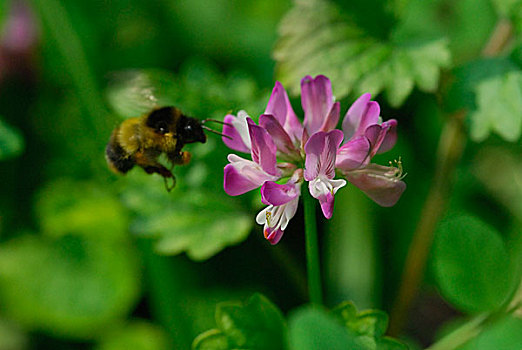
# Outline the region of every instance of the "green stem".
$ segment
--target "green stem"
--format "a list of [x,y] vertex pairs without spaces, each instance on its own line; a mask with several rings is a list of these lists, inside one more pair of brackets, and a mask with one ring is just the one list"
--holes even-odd
[[311,303],[321,305],[322,303],[322,287],[320,273],[320,266],[316,219],[315,210],[315,200],[309,193],[307,188],[303,191],[304,215],[305,236],[306,244],[306,251],[309,295]]

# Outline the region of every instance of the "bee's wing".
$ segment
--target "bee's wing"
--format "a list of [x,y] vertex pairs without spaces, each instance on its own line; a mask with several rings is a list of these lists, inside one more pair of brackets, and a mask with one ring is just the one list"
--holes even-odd
[[124,117],[136,117],[144,114],[158,107],[173,105],[177,104],[178,89],[175,78],[169,73],[157,70],[129,70],[111,74],[110,79],[110,83],[106,94],[109,104],[116,113]]

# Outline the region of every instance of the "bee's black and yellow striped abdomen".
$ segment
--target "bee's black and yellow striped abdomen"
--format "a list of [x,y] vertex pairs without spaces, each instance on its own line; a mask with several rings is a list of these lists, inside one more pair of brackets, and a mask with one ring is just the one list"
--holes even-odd
[[114,140],[117,134],[117,129],[111,136],[110,142],[107,145],[105,152],[107,162],[112,171],[119,173],[125,174],[134,167],[135,163],[134,159]]

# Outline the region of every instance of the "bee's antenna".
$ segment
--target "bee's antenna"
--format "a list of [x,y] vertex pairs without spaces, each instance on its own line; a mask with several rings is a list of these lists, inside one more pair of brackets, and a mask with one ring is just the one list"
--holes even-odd
[[214,119],[206,119],[202,121],[203,124],[208,121],[209,121],[225,125],[230,126],[232,126],[232,124],[222,121]]
[[227,135],[225,135],[204,125],[201,126],[201,127],[211,132],[221,136],[224,137],[225,137],[232,140],[233,138]]

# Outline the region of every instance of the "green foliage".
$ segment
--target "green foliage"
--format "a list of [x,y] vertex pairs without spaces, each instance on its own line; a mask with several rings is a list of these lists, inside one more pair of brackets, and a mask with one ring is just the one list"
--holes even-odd
[[522,129],[522,71],[514,71],[484,81],[477,85],[477,111],[471,114],[471,138],[476,141],[482,141],[489,136],[490,132],[495,132],[506,140],[513,142],[519,139]]
[[255,294],[244,306],[236,303],[226,303],[218,304],[216,315],[218,329],[211,329],[201,334],[194,340],[193,349],[198,350],[257,349],[304,349],[308,350],[321,349],[388,350],[406,350],[407,346],[389,337],[384,336],[387,327],[388,317],[384,312],[377,310],[366,310],[359,313],[354,304],[350,302],[342,303],[330,312],[317,306],[305,306],[293,311],[289,317],[288,326],[288,332],[281,312],[271,303],[259,294]]
[[522,344],[522,319],[514,316],[506,316],[494,323],[486,326],[486,328],[475,338],[459,349],[464,350],[489,350],[493,349],[512,350],[516,350],[520,349],[520,344]]
[[222,119],[224,115],[229,112],[235,113],[240,109],[244,109],[254,114],[260,114],[267,97],[266,91],[260,91],[255,82],[247,75],[239,73],[233,73],[225,76],[218,72],[215,66],[203,60],[194,60],[186,62],[179,74],[175,75],[167,71],[156,69],[147,69],[117,72],[113,74],[112,82],[107,91],[107,98],[110,105],[115,112],[125,118],[137,116],[148,112],[155,107],[169,105],[174,105],[180,108],[187,114],[204,119],[209,117]]
[[371,344],[371,347],[375,349],[408,349],[405,345],[389,337],[384,337],[384,335],[388,326],[388,316],[385,312],[378,310],[364,310],[358,313],[356,306],[351,302],[343,302],[332,310],[332,314],[345,325],[345,327],[358,336],[358,338],[366,344]]
[[41,330],[67,337],[84,338],[92,338],[98,335],[109,325],[119,318],[125,316],[134,305],[139,294],[139,271],[134,252],[127,244],[122,243],[109,245],[75,236],[64,236],[57,240],[49,240],[30,235],[25,235],[3,245],[0,255],[0,302],[7,315],[30,329]]
[[23,151],[24,147],[24,141],[19,131],[12,127],[8,125],[0,118],[0,160],[11,158],[18,156]]
[[448,105],[450,110],[469,109],[470,135],[475,142],[484,141],[490,134],[494,132],[506,140],[513,142],[519,139],[522,130],[522,102],[522,72],[516,63],[516,58],[488,58],[470,62],[455,70],[455,81],[448,94]]
[[28,348],[28,336],[18,327],[14,324],[3,319],[0,319],[0,349],[5,350],[11,350],[24,349]]
[[446,39],[434,38],[409,42],[393,42],[383,41],[373,38],[340,15],[337,7],[327,0],[297,1],[294,7],[283,19],[280,26],[280,38],[273,54],[277,62],[277,76],[294,95],[300,91],[300,79],[307,75],[324,74],[332,80],[336,97],[340,99],[352,92],[358,95],[366,91],[376,95],[385,90],[387,99],[392,106],[400,106],[411,93],[415,85],[424,91],[434,92],[438,86],[440,69],[449,65],[450,57]]
[[131,349],[136,350],[163,350],[168,349],[168,343],[167,336],[162,329],[154,325],[144,321],[135,320],[110,332],[103,337],[95,349],[98,350],[127,350]]
[[509,19],[514,22],[514,25],[517,26],[522,24],[522,1],[518,0],[491,0],[499,16]]
[[[138,218],[133,222],[131,229],[135,234],[155,236],[158,240],[155,246],[158,253],[171,255],[185,252],[192,260],[205,260],[216,254],[227,246],[236,244],[244,240],[248,235],[252,226],[252,219],[242,211],[239,206],[220,193],[215,193],[201,189],[183,192],[176,189],[170,194],[166,192],[158,180],[152,184],[157,187],[155,200],[151,201],[152,192],[144,192],[142,187],[136,187],[124,193],[124,199],[130,208],[138,214]],[[175,196],[171,200],[170,196]]]
[[116,197],[98,186],[89,182],[73,181],[69,179],[61,179],[47,184],[39,193],[37,197],[36,210],[43,233],[51,237],[61,237],[67,235],[78,235],[100,240],[121,241],[127,238],[128,213]]
[[471,312],[494,311],[502,305],[513,290],[515,284],[513,267],[510,263],[509,255],[503,241],[496,230],[474,217],[470,216],[456,216],[441,223],[437,231],[433,249],[432,261],[436,279],[441,292],[451,303],[464,312]]
[[257,349],[275,350],[284,348],[284,338],[286,331],[285,321],[280,310],[266,298],[259,294],[254,294],[245,304],[229,303],[222,303],[217,306],[216,315],[216,321],[218,329],[211,330],[202,334],[195,339],[192,348],[195,350]]
[[310,306],[301,308],[292,314],[289,319],[289,349],[293,350],[304,349],[313,350],[330,349],[335,350],[348,349],[361,350],[376,349],[374,343],[369,342],[364,338],[358,337],[358,335],[350,329],[342,326],[336,318],[325,310]]
[[[496,148],[490,147],[483,150],[476,158],[473,163],[473,173],[484,185],[489,194],[509,210],[512,216],[522,222],[522,165],[516,154],[509,152],[499,147]],[[491,169],[495,169],[495,173],[492,177]]]

